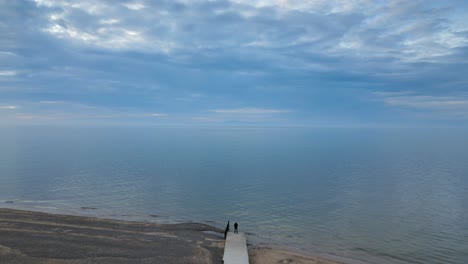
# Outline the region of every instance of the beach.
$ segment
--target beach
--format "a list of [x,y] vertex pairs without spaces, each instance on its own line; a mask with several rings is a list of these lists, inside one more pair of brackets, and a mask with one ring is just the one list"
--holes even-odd
[[332,261],[317,257],[308,256],[294,252],[278,248],[264,247],[266,248],[253,248],[249,250],[250,263],[261,264],[270,264],[274,263],[283,264],[330,264],[338,264],[339,262]]
[[[53,214],[38,212],[0,208],[0,263],[62,264],[121,263],[216,263],[221,263],[224,246],[222,235],[223,230],[204,224],[193,223],[175,224],[160,224],[89,217]],[[306,256],[280,249],[249,247],[250,262],[255,264],[274,263],[332,264],[333,262],[314,257]]]

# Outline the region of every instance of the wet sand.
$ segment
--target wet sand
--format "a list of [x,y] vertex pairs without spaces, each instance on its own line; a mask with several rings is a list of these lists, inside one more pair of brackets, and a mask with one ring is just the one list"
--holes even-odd
[[307,256],[293,252],[281,249],[271,248],[265,247],[267,248],[257,248],[249,249],[249,255],[250,263],[255,264],[317,264],[338,264],[338,262],[328,260],[318,257]]
[[[224,246],[224,241],[221,237],[223,230],[208,225],[195,223],[177,224],[159,224],[63,215],[0,208],[0,263],[60,264],[125,263],[208,263],[221,263]],[[277,263],[332,264],[332,262],[312,257],[308,257],[284,250],[265,248],[249,248],[250,262],[254,264]]]
[[148,223],[113,220],[85,217],[58,215],[8,209],[0,209],[0,263],[71,263],[75,264],[88,263],[219,263],[222,256],[224,241],[219,237],[213,234],[208,234],[202,231],[222,232],[223,231],[207,225],[194,223],[166,225]]

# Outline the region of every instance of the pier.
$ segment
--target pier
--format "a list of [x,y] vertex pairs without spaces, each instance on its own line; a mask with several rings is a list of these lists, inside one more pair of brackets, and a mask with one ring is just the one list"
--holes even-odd
[[224,264],[247,264],[249,263],[247,247],[246,241],[246,237],[245,233],[240,233],[242,232],[237,233],[229,232],[227,235],[225,242],[223,261]]

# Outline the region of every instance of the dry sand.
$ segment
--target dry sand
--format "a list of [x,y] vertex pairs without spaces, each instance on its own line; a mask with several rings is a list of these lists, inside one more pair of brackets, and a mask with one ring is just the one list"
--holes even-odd
[[[0,208],[0,263],[57,264],[90,264],[99,263],[108,264],[113,263],[117,264],[130,263],[134,264],[155,263],[198,263],[202,264],[221,263],[224,245],[222,237],[205,231],[218,232],[222,234],[223,230],[206,225],[193,223],[181,224],[161,224],[103,219],[88,217],[60,215]],[[281,249],[261,248],[249,248],[250,263],[257,264],[272,263],[325,264],[332,264],[332,262],[312,257],[308,257]]]

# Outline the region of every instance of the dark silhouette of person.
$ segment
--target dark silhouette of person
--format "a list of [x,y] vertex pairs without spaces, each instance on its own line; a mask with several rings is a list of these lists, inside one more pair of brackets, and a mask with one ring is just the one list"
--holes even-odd
[[237,221],[234,225],[235,231],[234,229],[234,233],[238,233],[238,224]]
[[228,231],[229,233],[230,227],[230,222],[228,221],[224,234],[224,239],[226,239],[227,235]]

